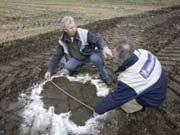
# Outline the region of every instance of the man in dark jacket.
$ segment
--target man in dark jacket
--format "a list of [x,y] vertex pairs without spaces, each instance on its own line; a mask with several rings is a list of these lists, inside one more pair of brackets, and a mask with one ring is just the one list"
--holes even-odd
[[53,56],[48,66],[48,70],[45,75],[45,78],[48,79],[50,78],[52,73],[57,67],[62,57],[64,56],[68,59],[66,63],[65,64],[64,69],[68,72],[73,72],[80,68],[82,66],[87,63],[91,63],[96,66],[99,71],[103,81],[107,84],[111,84],[111,80],[106,69],[104,65],[103,56],[103,54],[105,58],[108,56],[112,56],[111,50],[108,48],[106,43],[104,39],[100,37],[98,37],[94,34],[85,29],[79,28],[77,28],[76,24],[73,18],[69,16],[67,16],[63,18],[62,23],[64,30],[64,31],[58,42],[59,42],[59,44],[54,55]]
[[156,56],[155,56],[150,52],[146,50],[142,49],[134,49],[134,48],[128,39],[124,37],[119,41],[118,45],[115,49],[113,54],[116,54],[115,58],[116,57],[118,61],[122,60],[123,62],[116,72],[116,73],[120,74],[118,76],[118,84],[117,89],[113,92],[109,93],[99,104],[97,104],[94,115],[101,114],[120,106],[125,112],[130,113],[136,112],[141,110],[145,108],[146,107],[157,107],[161,105],[165,99],[166,96],[167,84],[165,73],[159,61]]

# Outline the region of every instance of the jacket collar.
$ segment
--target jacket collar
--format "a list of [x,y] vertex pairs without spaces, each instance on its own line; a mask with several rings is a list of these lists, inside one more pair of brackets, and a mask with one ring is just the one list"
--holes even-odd
[[[65,42],[70,41],[70,36],[65,32],[64,31],[61,39],[64,43]],[[80,40],[80,37],[78,32],[77,30],[74,36],[74,39],[79,40]]]

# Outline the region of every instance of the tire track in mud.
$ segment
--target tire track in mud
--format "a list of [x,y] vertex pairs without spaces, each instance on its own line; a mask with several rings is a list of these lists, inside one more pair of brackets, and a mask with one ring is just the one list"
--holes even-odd
[[176,39],[169,45],[163,49],[158,53],[158,56],[168,76],[168,81],[169,81],[168,85],[169,89],[173,91],[176,95],[180,97],[180,71],[179,73],[180,69],[180,63],[179,65],[180,59],[180,40],[179,36],[180,34],[178,34],[178,38]]
[[[180,109],[178,106],[178,105],[180,102],[180,64],[179,66],[180,58],[180,41],[179,34],[180,36],[179,32],[176,37],[177,37],[173,42],[166,47],[160,50],[157,54],[163,66],[168,77],[168,95],[167,100],[165,104],[162,108],[158,109],[159,111],[162,115],[168,126],[173,130],[174,130],[174,133],[179,134],[180,132],[180,113]],[[174,107],[172,107],[173,105]],[[171,109],[173,108],[173,110]],[[169,101],[170,100],[172,101]],[[166,105],[168,106],[165,106]]]
[[[180,40],[179,36],[180,24],[180,6],[174,7],[146,13],[145,14],[127,17],[123,17],[107,20],[103,20],[84,26],[92,31],[96,32],[104,37],[108,41],[110,48],[114,48],[119,37],[123,35],[129,36],[133,40],[135,45],[153,51],[159,58],[167,74],[169,83],[168,86],[168,94],[166,102],[158,109],[148,109],[143,112],[138,114],[128,115],[118,109],[114,115],[112,114],[111,118],[105,122],[105,126],[101,131],[101,135],[115,135],[119,134],[128,135],[133,133],[135,134],[142,135],[146,134],[153,135],[151,134],[175,135],[180,133],[180,85]],[[21,105],[18,110],[16,104],[18,95],[23,90],[29,87],[34,83],[42,80],[49,59],[56,44],[57,39],[59,36],[59,32],[50,33],[43,37],[42,35],[34,39],[30,39],[21,43],[17,42],[16,46],[10,46],[1,51],[0,47],[0,53],[5,56],[0,56],[0,77],[0,128],[6,129],[7,135],[18,134],[16,130],[21,122],[17,113],[21,111]],[[116,65],[113,61],[109,60],[106,63],[109,70],[112,71]],[[48,43],[53,45],[44,45]],[[50,36],[54,34],[53,38]],[[5,51],[5,53],[1,52]]]
[[[161,62],[167,74],[169,83],[168,86],[168,93],[166,101],[160,108],[156,110],[152,110],[148,109],[142,114],[134,114],[127,116],[123,112],[119,111],[112,119],[108,121],[105,127],[102,131],[103,135],[113,134],[111,135],[121,134],[125,135],[134,134],[142,135],[147,134],[161,134],[165,135],[172,134],[176,135],[180,133],[180,101],[179,89],[180,91],[179,83],[180,77],[179,75],[180,67],[179,63],[180,59],[180,46],[179,48],[180,42],[179,34],[180,18],[179,9],[171,13],[166,11],[167,14],[159,15],[149,14],[149,16],[145,17],[134,23],[134,21],[130,19],[125,20],[125,24],[124,22],[117,23],[115,27],[102,32],[108,41],[112,49],[114,45],[115,47],[115,43],[118,38],[116,35],[120,36],[124,35],[128,36],[135,41],[134,44],[138,47],[144,48],[150,50],[157,55]],[[112,69],[113,61],[107,64],[109,68]],[[116,116],[120,114],[122,116]],[[128,132],[127,129],[131,129]],[[116,121],[117,123],[111,121]],[[134,124],[136,125],[134,129]],[[156,126],[154,125],[156,122]],[[113,126],[117,125],[119,126]]]

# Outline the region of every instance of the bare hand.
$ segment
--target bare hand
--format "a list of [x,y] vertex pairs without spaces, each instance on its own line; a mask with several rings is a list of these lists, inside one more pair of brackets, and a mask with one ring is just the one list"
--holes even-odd
[[104,47],[103,50],[103,54],[106,60],[107,56],[113,57],[112,52],[108,47]]
[[45,74],[44,78],[48,80],[50,80],[51,76],[51,74],[48,70]]
[[94,110],[93,115],[93,117],[99,116],[98,115]]

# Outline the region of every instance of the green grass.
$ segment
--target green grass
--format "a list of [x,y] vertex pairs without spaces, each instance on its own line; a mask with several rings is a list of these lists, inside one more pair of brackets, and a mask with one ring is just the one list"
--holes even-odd
[[[85,8],[93,10],[94,9],[111,10],[111,12],[119,11],[120,10],[124,9],[126,10],[127,5],[138,6],[148,5],[156,7],[159,6],[169,6],[173,5],[180,4],[180,0],[0,0],[0,14],[1,16],[14,17],[27,17],[40,14],[51,14],[60,13],[68,10],[76,12],[78,11],[78,9],[73,10],[75,9],[73,8],[81,8]],[[96,16],[91,14],[88,17]],[[140,6],[139,9],[137,6],[137,10],[139,10]],[[79,10],[80,13],[80,9]]]
[[0,42],[6,39],[12,39],[20,37],[24,37],[26,34],[29,35],[36,33],[40,33],[45,32],[49,30],[59,29],[58,25],[63,17],[66,15],[70,15],[74,17],[79,25],[88,23],[103,19],[111,18],[115,17],[124,16],[142,13],[149,10],[154,10],[158,9],[162,7],[170,6],[180,4],[180,0],[0,0],[0,32],[1,36],[0,38]]
[[[90,4],[94,5],[105,4],[105,5],[114,4],[153,4],[168,5],[173,5],[180,4],[180,0],[43,0],[43,2],[47,2],[52,3],[56,2],[57,3],[64,3],[68,4],[77,3],[81,5],[81,6],[85,4],[92,5]],[[41,1],[42,3],[42,0],[38,0],[36,1]]]

